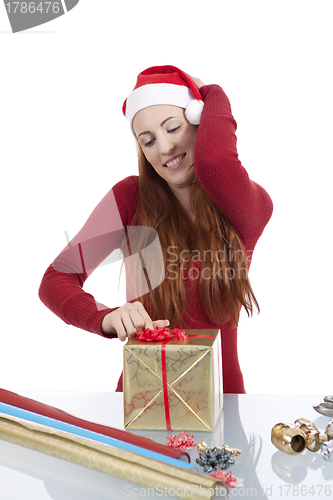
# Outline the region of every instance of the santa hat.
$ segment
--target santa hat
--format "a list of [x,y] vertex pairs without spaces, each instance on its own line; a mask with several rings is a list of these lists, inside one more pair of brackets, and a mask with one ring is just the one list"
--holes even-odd
[[173,66],[155,66],[145,70],[138,75],[136,84],[132,92],[124,102],[122,109],[124,114],[131,124],[134,117],[139,111],[147,107],[155,105],[171,105],[180,107],[185,109],[185,115],[188,121],[194,125],[199,125],[202,111],[204,105],[202,97],[197,86],[191,77],[181,70]]

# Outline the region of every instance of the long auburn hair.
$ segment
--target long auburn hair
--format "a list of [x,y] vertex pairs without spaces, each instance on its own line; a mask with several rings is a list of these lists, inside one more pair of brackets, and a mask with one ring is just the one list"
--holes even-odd
[[[191,224],[181,205],[164,179],[159,176],[145,157],[140,145],[137,140],[139,173],[139,185],[135,215],[132,224],[154,228],[158,233],[163,255],[165,271],[165,278],[159,286],[138,299],[149,311],[153,320],[168,318],[172,328],[176,323],[186,327],[186,317],[184,317],[186,302],[186,290],[183,278],[184,267],[190,261],[187,271],[195,267],[195,261],[200,259],[198,273],[193,277],[199,279],[200,298],[206,313],[213,323],[219,324],[231,321],[237,326],[239,319],[241,306],[243,306],[249,316],[253,314],[254,306],[261,311],[248,279],[248,267],[246,250],[237,232],[231,223],[209,196],[202,186],[197,177],[191,187],[191,206],[196,216],[195,221]],[[172,260],[178,263],[168,265],[171,248],[173,254],[178,256]],[[211,278],[203,277],[203,265]]]

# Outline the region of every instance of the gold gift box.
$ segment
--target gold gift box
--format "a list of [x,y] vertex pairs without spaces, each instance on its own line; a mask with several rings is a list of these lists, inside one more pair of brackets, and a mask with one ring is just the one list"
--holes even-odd
[[[166,344],[166,362],[167,384],[171,430],[213,431],[223,405],[223,393],[221,347],[220,330],[206,330],[184,330],[189,336],[186,343],[181,343],[178,339],[173,339]],[[159,430],[167,430],[163,388],[161,349],[163,342],[145,342],[130,338],[124,347],[124,425],[126,429]],[[189,335],[201,335],[202,337],[193,337]]]

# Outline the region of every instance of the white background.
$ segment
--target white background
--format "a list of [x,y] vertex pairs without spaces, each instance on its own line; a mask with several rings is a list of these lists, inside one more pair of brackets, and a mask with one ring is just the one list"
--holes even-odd
[[[125,176],[137,173],[135,147],[127,122],[121,112],[122,103],[134,86],[137,74],[150,65],[173,64],[208,83],[220,83],[229,97],[238,126],[237,132],[239,155],[251,178],[265,187],[274,201],[274,214],[256,248],[250,276],[262,313],[249,319],[243,314],[239,331],[239,355],[248,393],[297,394],[332,394],[332,223],[332,41],[332,1],[192,1],[82,0],[71,12],[49,23],[24,32],[12,34],[4,5],[0,4],[1,77],[0,81],[1,249],[1,299],[0,386],[11,391],[44,390],[109,391],[115,388],[122,365],[122,344],[117,340],[107,340],[63,323],[40,302],[37,293],[45,269],[66,244],[65,231],[72,237],[79,230],[94,207],[112,186]],[[118,292],[119,263],[96,270],[84,287],[98,300],[112,306],[124,303],[122,287]]]

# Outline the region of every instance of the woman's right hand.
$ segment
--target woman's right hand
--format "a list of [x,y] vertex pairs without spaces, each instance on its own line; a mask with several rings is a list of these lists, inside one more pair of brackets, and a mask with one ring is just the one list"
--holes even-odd
[[169,320],[164,320],[152,321],[142,304],[138,301],[131,303],[127,303],[121,307],[107,314],[103,319],[101,327],[104,334],[116,334],[121,341],[125,341],[127,337],[129,338],[134,336],[137,331],[148,328],[152,330],[157,326],[161,328],[169,326]]

